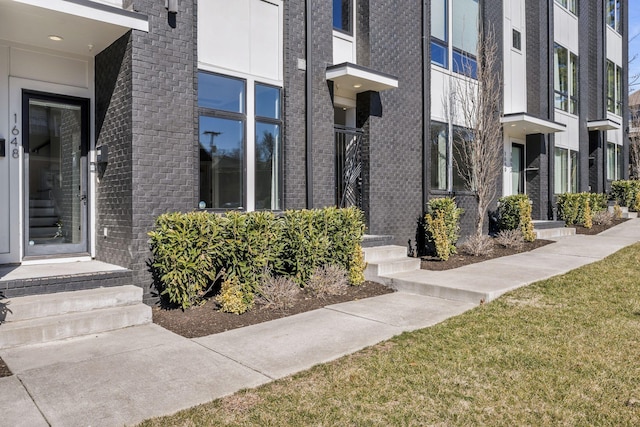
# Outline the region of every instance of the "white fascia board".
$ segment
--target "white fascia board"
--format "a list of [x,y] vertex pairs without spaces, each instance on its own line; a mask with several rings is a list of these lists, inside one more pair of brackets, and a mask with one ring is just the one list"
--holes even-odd
[[329,67],[326,72],[326,79],[331,80],[342,86],[344,90],[349,90],[356,93],[367,91],[379,91],[396,88],[398,87],[398,80],[396,77],[377,72],[349,63],[341,64]]
[[589,121],[587,122],[587,126],[588,130],[600,130],[604,131],[613,130],[617,130],[621,128],[621,124],[617,122],[610,119],[601,119],[603,120]]
[[566,125],[547,120],[542,119],[522,113],[523,114],[514,114],[501,117],[500,121],[504,126],[506,130],[510,127],[519,129],[525,134],[535,134],[539,133],[546,134],[566,131]]
[[100,3],[96,3],[86,0],[79,1],[51,0],[13,0],[13,1],[24,4],[43,8],[84,18],[103,22],[119,26],[147,32],[149,31],[149,24],[146,16],[138,13],[128,11]]

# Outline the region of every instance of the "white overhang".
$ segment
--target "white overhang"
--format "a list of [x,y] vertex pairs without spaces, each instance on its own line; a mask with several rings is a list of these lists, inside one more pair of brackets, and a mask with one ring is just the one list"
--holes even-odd
[[369,91],[378,92],[398,87],[398,78],[394,76],[375,71],[365,67],[350,63],[343,63],[327,67],[326,74],[326,79],[334,82],[334,94],[348,97],[359,93]]
[[[76,54],[94,56],[131,29],[149,31],[148,16],[106,4],[88,0],[0,0],[0,39],[23,45],[33,46]],[[52,40],[50,36],[57,36],[60,40]]]
[[614,121],[610,119],[601,119],[599,120],[587,121],[587,127],[589,131],[593,131],[598,130],[598,131],[617,130],[621,127],[620,123]]
[[530,134],[547,134],[565,131],[567,126],[564,124],[542,119],[523,113],[518,113],[514,114],[509,114],[502,117],[501,120],[505,134],[518,137],[523,137]]

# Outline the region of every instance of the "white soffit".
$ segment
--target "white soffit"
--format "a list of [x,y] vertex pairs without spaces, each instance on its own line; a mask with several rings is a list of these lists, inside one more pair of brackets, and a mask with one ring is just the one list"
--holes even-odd
[[607,119],[600,119],[602,120],[587,121],[587,127],[589,131],[597,130],[601,131],[616,130],[620,129],[621,125],[613,120]]
[[531,134],[547,134],[566,131],[566,125],[551,121],[542,119],[523,113],[518,113],[516,114],[510,114],[502,117],[501,122],[503,125],[503,129],[506,134],[514,136],[525,136]]
[[[16,43],[77,54],[94,56],[131,29],[149,31],[148,16],[101,3],[85,0],[0,0],[0,38]],[[63,37],[61,41],[55,42],[48,38],[52,35]]]
[[382,73],[351,63],[343,63],[327,67],[326,73],[326,79],[334,82],[334,88],[336,93],[350,93],[355,94],[367,91],[373,91],[378,92],[399,87],[397,77]]

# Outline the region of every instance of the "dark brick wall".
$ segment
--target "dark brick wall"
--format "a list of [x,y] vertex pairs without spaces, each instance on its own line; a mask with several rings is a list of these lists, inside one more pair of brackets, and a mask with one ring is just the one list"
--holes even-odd
[[333,39],[332,0],[314,0],[312,17],[313,21],[313,64],[307,64],[307,71],[312,72],[313,78],[313,208],[336,205],[334,121],[334,109],[326,77],[326,67],[333,64]]
[[284,1],[284,119],[284,130],[283,134],[284,148],[284,204],[287,209],[300,209],[306,207],[306,172],[305,168],[306,156],[305,144],[306,138],[306,108],[305,103],[306,71],[298,69],[298,59],[306,59],[305,18],[305,1]]
[[[108,143],[110,162],[98,185],[97,195],[98,211],[97,227],[98,233],[97,258],[130,268],[133,272],[133,283],[146,289],[145,299],[149,299],[151,280],[147,264],[150,257],[147,232],[152,229],[155,217],[168,211],[187,211],[196,207],[198,195],[198,164],[196,136],[194,129],[196,57],[196,32],[194,0],[182,0],[174,25],[170,25],[169,16],[162,1],[138,0],[133,2],[133,8],[149,16],[149,33],[134,30],[98,56],[96,60],[97,112],[98,145]],[[104,226],[109,227],[109,237],[101,237]]]
[[188,211],[197,207],[198,191],[198,155],[194,130],[196,50],[195,0],[181,0],[174,28],[169,23],[169,17],[163,2],[147,0],[135,0],[134,7],[149,16],[150,32],[132,31],[132,91],[133,95],[132,122],[134,131],[132,145],[132,239],[131,244],[132,266],[137,284],[145,287],[148,291],[151,280],[147,265],[150,255],[147,232],[152,229],[155,217],[168,211]]
[[397,76],[400,87],[380,93],[381,116],[369,116],[368,124],[369,148],[369,201],[370,207],[369,234],[389,234],[394,236],[394,243],[402,245],[415,236],[416,219],[422,212],[422,126],[423,114],[422,83],[422,15],[421,2],[416,0],[404,0],[393,2],[378,0],[369,0],[369,13],[370,67],[378,71]]
[[[131,35],[128,33],[95,57],[96,109],[96,146],[107,145],[109,152],[109,162],[104,170],[99,170],[96,194],[96,259],[130,268],[132,260],[130,249],[132,229],[132,99]],[[103,237],[103,229],[108,228],[108,238]]]

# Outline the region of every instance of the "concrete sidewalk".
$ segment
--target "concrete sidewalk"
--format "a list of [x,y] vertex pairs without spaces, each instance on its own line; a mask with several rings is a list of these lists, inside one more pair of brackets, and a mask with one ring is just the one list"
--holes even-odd
[[[0,355],[14,373],[12,377],[0,379],[0,426],[117,426],[134,424],[150,417],[168,414],[292,374],[356,351],[404,332],[430,326],[475,307],[480,300],[459,301],[404,291],[368,299],[329,306],[322,309],[198,339],[186,339],[153,324],[62,341],[2,350]],[[571,236],[534,251],[445,272],[412,271],[416,292],[421,290],[420,285],[439,280],[438,289],[462,290],[495,297],[511,289],[591,263],[640,240],[640,220],[630,220],[597,236]]]

